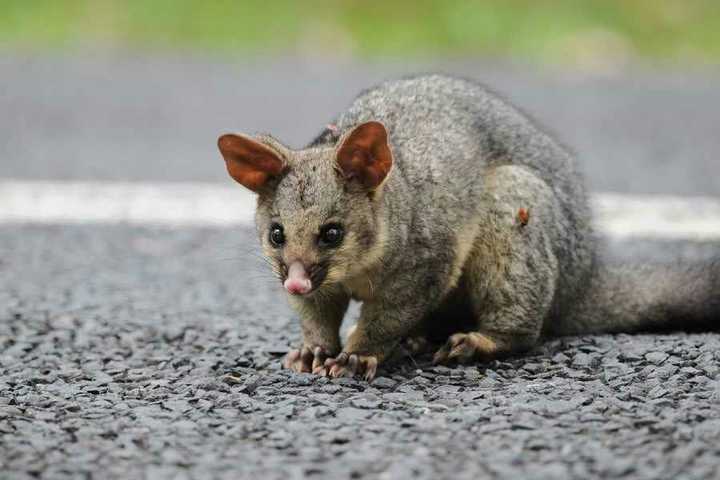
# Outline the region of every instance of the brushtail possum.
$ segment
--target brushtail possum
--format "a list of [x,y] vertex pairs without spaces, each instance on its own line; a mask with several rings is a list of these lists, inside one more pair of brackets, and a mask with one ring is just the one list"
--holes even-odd
[[[441,75],[429,75],[386,82],[364,92],[305,148],[294,150],[268,135],[223,134],[217,141],[230,177],[257,194],[256,225],[262,247],[301,321],[302,344],[284,358],[285,368],[331,376],[360,375],[371,381],[380,365],[407,339],[443,338],[433,360],[438,363],[486,360],[531,349],[541,336],[596,332],[627,332],[664,327],[713,326],[720,313],[720,263],[666,267],[647,265],[608,267],[598,258],[584,183],[569,152],[521,112],[477,83]],[[343,345],[338,332],[350,299],[362,302],[358,323]]]

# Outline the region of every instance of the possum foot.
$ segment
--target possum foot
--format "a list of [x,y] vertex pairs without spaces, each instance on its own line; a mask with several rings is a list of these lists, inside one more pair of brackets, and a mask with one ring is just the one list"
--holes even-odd
[[310,373],[311,372],[322,375],[326,370],[324,364],[327,358],[332,357],[322,346],[305,346],[300,349],[291,350],[285,357],[283,363],[283,367],[298,372]]
[[343,352],[336,357],[327,359],[324,365],[327,370],[330,377],[337,378],[346,376],[350,377],[358,375],[363,377],[368,382],[372,381],[376,375],[378,364],[378,360],[376,356],[372,355],[366,355]]
[[433,358],[433,363],[438,364],[445,364],[454,362],[461,363],[468,363],[479,360],[487,360],[494,357],[498,350],[497,344],[494,340],[483,334],[478,332],[471,332],[469,333],[458,333],[451,336],[447,341],[444,346],[440,348]]

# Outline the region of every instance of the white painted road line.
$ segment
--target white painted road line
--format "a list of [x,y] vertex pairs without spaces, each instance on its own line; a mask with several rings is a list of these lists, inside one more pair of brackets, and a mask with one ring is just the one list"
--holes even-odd
[[[0,223],[76,224],[81,223],[117,223],[177,226],[222,226],[247,225],[252,223],[254,208],[254,196],[239,186],[208,183],[137,183],[81,181],[77,182],[0,180]],[[620,237],[648,237],[702,239],[720,239],[720,199],[708,197],[681,197],[661,195],[630,195],[610,193],[600,193],[592,196],[596,228],[603,233]]]
[[720,239],[720,198],[712,197],[695,197],[660,195],[633,195],[610,193],[596,193],[591,198],[594,215],[594,223],[597,230],[605,234],[620,237],[641,237],[682,238],[704,240]]
[[115,223],[205,226],[217,226],[252,223],[255,205],[253,195],[239,186],[202,183],[69,182],[43,181],[0,181],[0,223],[28,222],[57,224],[68,223]]

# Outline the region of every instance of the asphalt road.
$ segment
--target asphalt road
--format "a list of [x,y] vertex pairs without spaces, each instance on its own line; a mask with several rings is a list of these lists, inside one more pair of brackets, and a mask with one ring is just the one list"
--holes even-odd
[[222,62],[180,57],[176,59],[121,57],[45,58],[0,56],[0,177],[72,179],[227,181],[214,143],[219,134],[227,131],[270,132],[293,147],[303,146],[363,89],[384,79],[417,72],[442,71],[482,80],[534,116],[575,150],[593,191],[720,195],[720,175],[716,175],[720,156],[720,71],[698,74],[669,71],[639,71],[628,75],[596,76],[519,67],[474,61],[434,63],[333,64],[314,61],[287,60]]
[[[348,378],[336,381],[279,370],[279,358],[299,337],[297,323],[281,299],[280,287],[251,253],[255,238],[248,229],[172,230],[116,226],[98,227],[7,226],[0,228],[0,251],[4,252],[0,276],[0,478],[327,478],[593,478],[713,478],[720,462],[720,338],[717,334],[619,335],[550,340],[526,357],[483,365],[448,369],[429,366],[428,359],[405,358],[401,363],[383,371],[371,385]],[[717,250],[714,244],[630,242],[613,246],[630,258],[659,259],[681,251],[686,258],[702,258]]]
[[[432,367],[426,358],[407,358],[382,370],[373,384],[350,379],[330,380],[279,370],[279,357],[299,340],[299,329],[275,282],[258,259],[255,238],[249,228],[168,228],[115,225],[56,226],[0,224],[0,478],[150,478],[387,478],[717,478],[720,473],[720,335],[714,334],[621,335],[550,339],[525,357],[469,367]],[[313,134],[367,80],[381,78],[390,67],[322,66],[292,63],[228,65],[203,61],[3,58],[0,62],[0,178],[221,181],[224,175],[213,145],[218,129],[272,130],[296,146]],[[609,79],[558,76],[502,67],[464,65],[464,71],[478,71],[555,129],[564,129],[564,139],[579,150],[596,190],[718,194],[718,77],[651,74]],[[719,245],[711,242],[607,239],[610,255],[621,261],[698,260],[717,255]]]

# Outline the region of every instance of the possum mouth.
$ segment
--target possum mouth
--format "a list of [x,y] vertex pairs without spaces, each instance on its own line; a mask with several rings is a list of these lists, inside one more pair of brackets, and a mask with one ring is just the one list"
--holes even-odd
[[285,274],[282,279],[283,285],[287,292],[293,295],[298,295],[302,296],[310,294],[314,291],[322,284],[326,277],[327,273],[327,266],[317,263],[307,267],[300,261],[294,261],[288,267],[283,269]]

